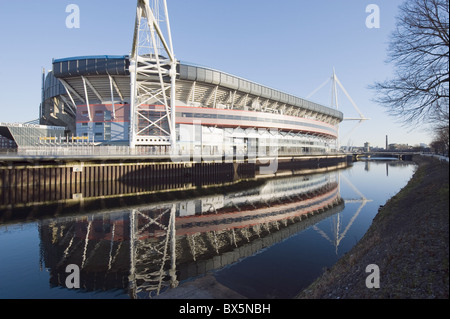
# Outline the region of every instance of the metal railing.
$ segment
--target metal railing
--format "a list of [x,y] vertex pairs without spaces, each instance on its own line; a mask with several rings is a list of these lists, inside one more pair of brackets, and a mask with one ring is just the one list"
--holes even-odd
[[116,156],[136,156],[157,157],[170,158],[168,157],[193,158],[219,158],[254,159],[272,157],[318,156],[321,155],[343,155],[348,154],[343,152],[320,150],[322,151],[303,151],[281,150],[276,147],[266,154],[252,153],[248,152],[233,154],[224,153],[223,150],[218,154],[211,154],[208,152],[201,152],[193,154],[185,154],[178,152],[173,154],[170,146],[156,146],[152,147],[146,146],[139,146],[131,149],[128,145],[106,146],[101,146],[90,143],[84,143],[76,144],[68,143],[66,144],[60,144],[42,145],[31,147],[21,148],[14,150],[8,149],[0,152],[0,156],[37,156],[42,157],[49,156],[71,156],[75,157],[92,156],[112,157]]

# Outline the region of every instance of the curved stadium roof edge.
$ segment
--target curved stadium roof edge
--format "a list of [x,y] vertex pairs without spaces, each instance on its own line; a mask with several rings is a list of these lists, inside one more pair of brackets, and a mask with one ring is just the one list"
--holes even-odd
[[81,56],[69,57],[65,58],[53,59],[53,63],[56,63],[68,61],[84,60],[101,59],[125,59],[129,57],[128,55],[93,55],[91,56]]

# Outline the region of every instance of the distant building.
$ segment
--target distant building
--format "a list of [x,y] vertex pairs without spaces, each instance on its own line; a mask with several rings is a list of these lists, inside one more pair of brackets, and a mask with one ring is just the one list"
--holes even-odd
[[0,122],[0,146],[3,148],[21,148],[34,147],[51,143],[62,142],[65,138],[65,127],[54,126],[50,126],[34,124],[10,123],[4,123]]
[[400,144],[392,143],[394,144],[389,144],[388,150],[395,151],[405,151],[410,150],[414,147],[407,145],[409,144]]
[[364,144],[364,151],[366,152],[370,152],[370,144],[371,143],[367,142],[365,143]]

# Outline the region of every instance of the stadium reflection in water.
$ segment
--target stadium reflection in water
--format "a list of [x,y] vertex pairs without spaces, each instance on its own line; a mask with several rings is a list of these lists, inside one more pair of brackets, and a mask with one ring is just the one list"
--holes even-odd
[[283,240],[325,218],[341,211],[345,205],[339,194],[339,172],[330,172],[316,175],[295,176],[268,180],[259,187],[230,193],[174,202],[144,205],[113,210],[106,212],[47,219],[39,222],[39,234],[41,242],[41,260],[50,271],[50,285],[65,287],[66,266],[72,264],[79,265],[81,285],[86,291],[124,289],[131,298],[154,297],[185,280],[222,268]]

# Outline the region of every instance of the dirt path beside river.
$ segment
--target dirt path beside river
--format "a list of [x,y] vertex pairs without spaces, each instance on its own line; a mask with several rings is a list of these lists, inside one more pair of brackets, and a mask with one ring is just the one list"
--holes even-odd
[[[429,157],[415,156],[413,160],[419,165],[415,174],[406,186],[380,209],[371,226],[362,239],[330,269],[326,270],[323,275],[298,295],[297,299],[392,299],[396,298],[407,299],[449,299],[449,165]],[[366,288],[366,278],[373,279],[376,272],[370,271],[366,272],[366,266],[375,264],[379,268],[379,288]],[[377,282],[370,279],[371,284]]]

